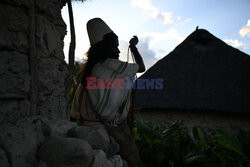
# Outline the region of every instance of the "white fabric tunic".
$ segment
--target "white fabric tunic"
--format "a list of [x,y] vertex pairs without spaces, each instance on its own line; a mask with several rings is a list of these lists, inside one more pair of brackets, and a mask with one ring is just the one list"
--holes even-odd
[[[95,119],[96,112],[102,120],[104,119],[114,123],[118,122],[118,123],[126,118],[130,107],[131,83],[127,83],[129,78],[134,77],[139,68],[138,64],[132,63],[123,62],[117,59],[113,59],[107,58],[103,63],[99,63],[94,66],[91,72],[90,78],[87,79],[87,89],[83,93],[83,97],[82,102],[83,106],[80,111],[83,118],[88,119]],[[104,88],[103,83],[104,83],[106,88]],[[113,83],[113,87],[112,84],[109,83]]]

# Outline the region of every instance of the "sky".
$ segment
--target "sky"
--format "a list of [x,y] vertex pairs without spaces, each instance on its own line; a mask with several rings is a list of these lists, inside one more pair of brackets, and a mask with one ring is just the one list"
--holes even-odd
[[[120,60],[127,61],[128,42],[133,35],[137,35],[139,39],[138,48],[144,60],[147,69],[159,60],[167,55],[176,47],[190,34],[194,31],[197,25],[201,29],[205,29],[228,44],[250,55],[250,0],[165,0],[88,0],[85,2],[72,2],[76,35],[76,40],[75,61],[81,61],[90,46],[86,28],[87,21],[96,17],[102,18],[119,37]],[[62,10],[62,15],[64,20],[67,25],[67,34],[64,39],[64,45],[65,61],[68,62],[68,50],[70,42],[70,36],[68,12],[67,5]],[[129,62],[133,62],[130,58]]]

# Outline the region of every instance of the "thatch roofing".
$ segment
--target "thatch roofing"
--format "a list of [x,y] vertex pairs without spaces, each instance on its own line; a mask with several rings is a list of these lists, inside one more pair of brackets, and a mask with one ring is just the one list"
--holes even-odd
[[177,109],[198,110],[208,110],[232,112],[241,112],[250,113],[250,56],[228,45],[205,30],[200,29],[195,31],[191,34],[179,45],[170,53],[165,57],[159,61],[144,74],[139,78],[146,78],[150,79],[157,78],[164,78],[164,86],[162,90],[136,90],[136,97],[135,106],[139,108]]

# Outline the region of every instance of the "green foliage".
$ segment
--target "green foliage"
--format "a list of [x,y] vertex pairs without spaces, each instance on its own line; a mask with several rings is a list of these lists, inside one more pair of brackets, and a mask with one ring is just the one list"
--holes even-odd
[[139,150],[143,164],[140,166],[159,167],[229,167],[241,167],[250,166],[250,138],[245,131],[240,131],[237,136],[228,133],[220,129],[215,129],[212,135],[208,135],[199,128],[197,127],[193,127],[192,132],[192,138],[189,134],[187,130],[180,121],[177,121],[168,127],[159,121],[155,121],[151,123],[145,123],[138,118],[136,118],[134,132],[135,140]]

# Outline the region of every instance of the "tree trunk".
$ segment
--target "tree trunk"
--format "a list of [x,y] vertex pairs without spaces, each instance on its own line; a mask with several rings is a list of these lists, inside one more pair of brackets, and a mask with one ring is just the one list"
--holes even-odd
[[72,84],[74,71],[74,67],[75,49],[75,35],[74,20],[72,7],[71,0],[69,0],[67,1],[68,5],[68,9],[69,15],[70,25],[71,41],[69,49],[69,53],[68,60],[69,64],[68,66],[69,74],[66,80],[66,89],[65,94],[66,92],[67,109],[68,118],[69,120],[70,104],[70,91]]

